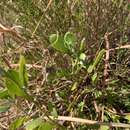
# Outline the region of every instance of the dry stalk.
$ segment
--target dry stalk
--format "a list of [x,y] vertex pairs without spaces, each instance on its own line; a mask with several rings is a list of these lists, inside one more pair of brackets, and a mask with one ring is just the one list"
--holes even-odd
[[112,48],[108,51],[110,51],[122,49],[130,49],[130,45],[126,44],[127,45],[119,46],[121,47]]
[[[111,127],[115,127],[126,128],[130,128],[130,124],[120,123],[108,123],[102,122],[91,120],[84,119],[80,118],[73,117],[63,116],[57,116],[59,117],[55,119],[58,121],[66,121],[78,123],[92,125],[103,125]],[[55,117],[50,116],[51,119],[52,117],[52,119]],[[47,119],[46,116],[45,119]]]
[[35,28],[32,34],[32,38],[33,37],[39,26],[42,20],[44,15],[49,8],[53,0],[49,0],[48,4],[47,5],[47,6],[42,14],[42,15]]
[[110,43],[109,42],[109,38],[108,40],[109,33],[106,33],[104,37],[105,41],[106,57],[105,55],[105,63],[103,77],[104,77],[103,82],[103,89],[107,84],[108,76],[109,76],[108,72],[109,62],[109,57],[110,53],[109,48]]
[[21,41],[24,42],[26,41],[15,29],[14,27],[10,28],[6,27],[0,23],[0,32],[3,33],[10,33],[11,34]]
[[[26,67],[31,68],[42,69],[44,67],[42,65],[30,64],[26,64]],[[15,68],[19,66],[19,64],[10,64],[11,68]]]

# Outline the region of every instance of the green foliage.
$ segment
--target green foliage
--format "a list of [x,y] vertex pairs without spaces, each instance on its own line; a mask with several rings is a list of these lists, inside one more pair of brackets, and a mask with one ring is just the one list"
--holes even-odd
[[39,118],[35,119],[33,119],[33,120],[28,122],[26,126],[26,130],[33,130],[42,125],[43,123],[43,121]]
[[76,38],[73,33],[69,32],[67,32],[64,36],[64,43],[69,50],[71,50],[74,46],[76,43]]
[[127,9],[130,10],[130,4],[128,4]]
[[92,73],[92,72],[95,68],[97,65],[101,60],[102,59],[105,52],[105,50],[103,48],[101,51],[100,50],[98,54],[95,58],[93,64],[89,66],[87,70],[89,72],[87,73]]
[[68,51],[69,51],[67,47],[65,46],[63,37],[61,36],[59,36],[58,32],[57,34],[53,34],[49,36],[51,37],[49,39],[51,43],[51,46],[57,50],[64,53],[68,53]]
[[5,72],[5,77],[6,79],[10,79],[11,80],[21,88],[23,87],[20,81],[19,74],[16,70],[10,69]]
[[69,32],[65,33],[64,37],[59,35],[58,31],[57,34],[51,34],[49,38],[49,42],[50,41],[52,47],[61,52],[66,53],[73,52],[74,46],[76,42],[76,38],[73,33]]
[[80,101],[80,104],[78,104],[79,109],[82,113],[83,111],[84,105],[85,105],[83,101],[81,103]]
[[1,90],[0,91],[0,99],[8,98],[9,97],[8,90],[7,89],[3,89]]
[[[99,1],[91,0],[87,2],[83,0],[50,0],[50,2],[45,0],[9,0],[11,1],[1,0],[0,3],[0,14],[1,24],[17,31],[26,41],[23,42],[13,35],[4,33],[4,40],[1,43],[1,38],[3,35],[0,34],[0,41],[1,45],[0,52],[0,65],[1,63],[0,72],[0,110],[3,114],[9,110],[14,114],[10,116],[12,130],[13,129],[19,129],[25,126],[27,129],[50,130],[56,127],[40,118],[45,114],[52,115],[54,120],[59,115],[63,115],[83,118],[93,120],[101,120],[102,117],[105,122],[116,122],[129,123],[130,102],[129,89],[129,67],[128,60],[129,62],[130,51],[126,49],[115,49],[113,48],[128,44],[130,39],[129,36],[129,30],[130,20],[129,15],[130,5],[129,1],[123,0],[97,0]],[[112,32],[108,37],[110,45],[110,50],[108,83],[107,83],[105,88],[103,88],[104,80],[103,71],[104,73],[105,43],[104,36],[106,32]],[[69,123],[63,122],[67,130],[68,129],[86,130],[89,129],[109,129],[105,126],[89,125],[81,125],[77,123]],[[14,63],[17,63],[19,54],[25,55],[28,62],[27,69],[26,68],[24,56],[20,55],[19,65],[18,69],[12,68],[8,69],[5,64],[12,67]],[[16,106],[19,112],[15,115],[14,111],[12,112],[11,106]],[[30,123],[27,122],[22,118],[28,114]],[[1,104],[1,100],[11,102],[12,104]],[[11,116],[12,117],[17,118],[13,123]],[[49,3],[48,10],[44,11]],[[3,57],[7,58],[7,62],[5,61]],[[123,114],[127,116],[122,116]]]
[[[6,100],[1,100],[0,105],[0,113],[5,113],[5,112],[9,111],[9,110],[11,106],[11,102],[10,102]],[[3,114],[0,114],[1,115]]]
[[75,91],[73,90],[77,89],[78,83],[76,82],[75,81],[71,88],[71,91]]
[[7,90],[0,93],[0,94],[1,97],[6,96],[6,98],[8,94],[13,98],[15,98],[15,96],[20,96],[26,99],[30,100],[31,98],[27,93],[25,90],[25,88],[24,88],[27,84],[27,73],[25,67],[25,61],[23,56],[20,57],[19,72],[15,70],[11,69],[7,70],[8,71],[2,70],[3,71],[3,75],[2,75],[5,80],[5,82]]
[[80,60],[85,61],[86,57],[85,53],[81,53],[79,57]]
[[41,125],[40,126],[38,129],[39,130],[53,130],[55,128],[54,125],[51,124],[47,122],[46,122]]
[[58,114],[56,109],[54,108],[53,107],[51,114],[54,118],[58,118]]
[[55,127],[56,129],[56,127],[48,122],[45,122],[43,121],[39,118],[35,119],[31,120],[33,121],[29,121],[29,123],[27,123],[26,128],[26,130],[53,130]]
[[14,97],[17,96],[26,97],[27,96],[23,89],[18,86],[14,81],[8,78],[6,78],[6,86],[8,90],[9,94],[12,98],[16,98]]
[[102,59],[105,52],[105,50],[103,49],[100,51],[99,52],[95,59],[94,60],[93,66],[96,67],[96,66],[100,61]]
[[109,130],[109,126],[104,126],[103,124],[100,128],[100,130]]
[[21,83],[22,88],[23,87],[27,87],[28,78],[25,64],[26,64],[24,56],[21,55],[20,57],[19,66],[19,80]]
[[92,77],[92,82],[95,83],[97,78],[97,73],[94,73]]
[[7,112],[8,111],[10,107],[8,106],[0,106],[0,113],[5,112]]
[[127,119],[130,123],[130,114],[128,114],[130,113],[126,114],[125,119]]
[[27,117],[21,117],[19,118],[18,118],[14,121],[12,122],[9,128],[9,130],[15,130],[21,128],[19,127],[23,127],[22,126],[27,119]]

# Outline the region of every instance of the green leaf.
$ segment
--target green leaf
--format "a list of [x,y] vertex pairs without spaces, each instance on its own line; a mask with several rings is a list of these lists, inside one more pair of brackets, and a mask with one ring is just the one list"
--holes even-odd
[[15,71],[16,70],[9,69],[7,72],[2,70],[3,74],[4,72],[4,77],[10,79],[11,80],[20,87],[23,88],[23,87],[28,85],[27,84],[28,79],[25,65],[25,60],[23,56],[20,56],[19,67],[19,72]]
[[84,101],[81,101],[78,105],[79,108],[82,113],[83,111],[84,105],[85,105]]
[[92,73],[92,72],[100,61],[102,59],[105,52],[105,51],[106,50],[102,49],[95,58],[94,61],[94,63],[90,65],[89,66],[87,70],[88,73]]
[[130,4],[128,4],[127,7],[128,10],[130,10]]
[[83,51],[85,47],[84,44],[85,38],[83,38],[80,44],[80,51]]
[[116,84],[119,80],[120,79],[116,80],[113,80],[107,83],[110,84]]
[[78,82],[76,82],[72,85],[71,90],[72,91],[73,91],[77,88]]
[[58,32],[57,34],[54,34],[50,35],[49,40],[51,44],[52,47],[59,51],[63,53],[68,53],[69,52],[68,48],[66,48],[65,44],[64,46],[64,41],[63,37],[59,36]]
[[51,111],[51,115],[55,118],[58,118],[58,114],[56,108],[53,108],[52,113]]
[[18,86],[14,81],[8,78],[6,78],[6,86],[8,90],[10,96],[13,98],[16,96],[14,95],[18,96],[27,97],[27,96],[23,89]]
[[90,64],[87,70],[88,73],[92,73],[92,72],[94,68],[94,67],[91,63],[91,66]]
[[42,125],[43,123],[42,119],[38,118],[36,119],[34,119],[28,123],[27,124],[25,127],[26,127],[26,130],[33,130]]
[[20,81],[19,77],[19,73],[17,71],[13,70],[8,70],[5,74],[5,81],[8,92],[9,95],[13,98],[15,98],[15,96],[20,96],[25,98],[29,100],[32,100],[32,98],[25,92],[23,87]]
[[1,90],[0,91],[0,99],[8,98],[9,97],[8,90],[7,89],[3,89]]
[[53,103],[52,102],[48,102],[47,108],[48,106],[48,110],[50,113],[53,109]]
[[57,34],[51,34],[49,38],[50,43],[54,43],[57,39]]
[[101,125],[100,128],[100,130],[109,130],[109,126]]
[[25,86],[27,86],[28,78],[26,68],[25,62],[26,64],[24,56],[21,55],[20,57],[19,66],[19,77],[22,87]]
[[5,77],[15,82],[18,86],[22,88],[23,87],[20,81],[19,77],[19,73],[17,71],[10,69],[6,72],[6,76]]
[[5,112],[7,112],[8,111],[10,107],[8,106],[0,106],[0,113]]
[[13,122],[11,124],[9,128],[9,130],[16,130],[23,125],[23,124],[26,120],[28,118],[24,117],[21,117],[17,119]]
[[70,70],[68,69],[61,69],[56,71],[56,75],[60,78],[61,77],[65,77],[69,76],[70,72]]
[[0,69],[0,76],[3,76],[1,77],[5,76],[6,72],[1,66]]
[[51,124],[47,122],[43,123],[38,129],[39,130],[52,130],[54,127],[55,129],[54,125]]
[[97,73],[94,73],[93,77],[92,75],[92,80],[94,84],[97,78]]
[[76,38],[73,33],[69,32],[67,32],[64,36],[64,40],[67,46],[73,46],[76,42]]
[[85,53],[81,53],[79,57],[80,60],[85,61],[86,57]]
[[105,52],[105,50],[103,48],[98,54],[94,61],[93,65],[95,68],[98,63],[99,63],[103,56]]
[[126,118],[130,123],[130,114],[129,113],[125,116],[125,120]]

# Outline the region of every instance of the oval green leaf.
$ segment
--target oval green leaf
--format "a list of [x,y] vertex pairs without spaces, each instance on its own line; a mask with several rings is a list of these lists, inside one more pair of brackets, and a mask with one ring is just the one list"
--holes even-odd
[[64,42],[65,42],[67,46],[73,46],[76,42],[76,38],[74,34],[70,32],[67,32],[64,36]]
[[51,42],[51,46],[56,49],[56,50],[61,52],[64,53],[68,53],[69,52],[68,48],[64,45],[64,40],[62,36],[59,36],[58,32],[57,34],[54,34],[50,35],[49,41]]

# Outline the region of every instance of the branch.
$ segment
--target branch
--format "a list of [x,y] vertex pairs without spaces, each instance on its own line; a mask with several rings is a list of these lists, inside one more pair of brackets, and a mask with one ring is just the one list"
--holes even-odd
[[0,22],[0,32],[5,33],[9,33],[16,37],[17,38],[21,40],[19,41],[25,41],[23,42],[27,41],[15,30],[15,27],[10,28],[3,26]]
[[104,37],[106,45],[105,47],[106,51],[105,64],[104,68],[104,72],[103,77],[104,75],[104,82],[103,80],[104,84],[103,82],[103,87],[105,87],[107,83],[108,77],[109,74],[108,74],[109,60],[109,54],[110,56],[109,49],[109,44],[110,46],[108,38],[109,34],[107,32]]
[[[126,128],[130,128],[130,124],[120,123],[108,123],[102,122],[91,120],[84,119],[80,118],[73,117],[63,116],[58,116],[58,118],[56,118],[56,120],[61,121],[67,121],[72,122],[85,124],[92,125],[103,125],[111,127],[115,127]],[[50,118],[54,119],[54,117],[50,116]]]
[[110,49],[108,50],[111,51],[121,49],[130,49],[130,45],[124,45],[122,46]]
[[[26,67],[31,68],[35,68],[40,69],[44,66],[41,65],[31,64],[26,64]],[[10,64],[11,68],[15,68],[19,66],[19,64]]]

